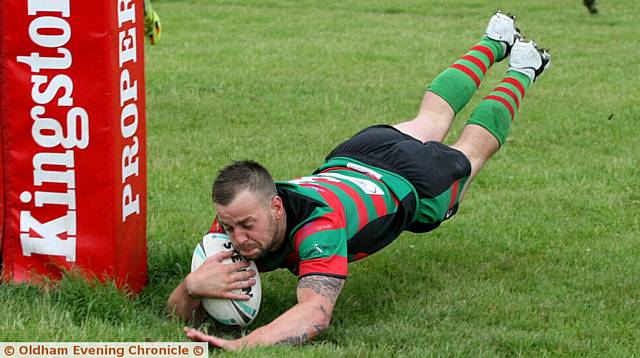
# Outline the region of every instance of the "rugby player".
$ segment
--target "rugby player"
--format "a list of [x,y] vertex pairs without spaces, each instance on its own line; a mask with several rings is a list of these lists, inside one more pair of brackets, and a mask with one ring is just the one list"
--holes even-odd
[[[187,338],[230,350],[259,345],[271,345],[283,343],[300,344],[318,335],[329,326],[336,301],[348,275],[348,263],[371,255],[389,244],[404,230],[419,233],[431,231],[455,214],[465,191],[488,159],[503,145],[525,95],[532,84],[550,64],[550,54],[531,41],[523,41],[515,26],[515,18],[498,12],[491,18],[482,40],[437,77],[428,88],[418,114],[414,119],[394,125],[376,125],[365,129],[335,148],[326,158],[326,162],[311,175],[288,181],[274,181],[266,169],[254,161],[236,161],[222,169],[213,183],[213,199],[217,215],[211,228],[212,232],[227,233],[239,253],[257,263],[259,272],[285,268],[298,276],[297,303],[273,321],[236,340],[226,340],[185,327]],[[212,256],[197,270],[189,274],[169,297],[168,307],[171,314],[190,322],[196,322],[204,316],[201,297],[248,299],[246,295],[232,293],[231,290],[251,287],[255,282],[253,270],[236,271],[248,265],[241,263],[224,265],[220,262],[232,254],[228,252]],[[442,143],[455,116],[473,96],[490,66],[508,57],[510,62],[506,75],[497,87],[479,103],[455,144],[448,146]]]
[[587,8],[592,15],[598,14],[598,5],[596,0],[583,0],[583,3]]
[[148,38],[151,45],[156,45],[160,41],[161,37],[161,23],[160,18],[156,12],[153,8],[150,0],[144,0],[143,4],[144,24],[144,35]]

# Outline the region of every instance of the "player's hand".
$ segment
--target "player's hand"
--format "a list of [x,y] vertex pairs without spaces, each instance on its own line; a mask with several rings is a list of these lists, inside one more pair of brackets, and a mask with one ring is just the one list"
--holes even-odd
[[244,348],[244,342],[240,340],[234,340],[232,341],[223,339],[213,336],[205,334],[195,329],[187,327],[183,328],[188,339],[198,342],[205,342],[214,347],[232,351],[237,350]]
[[189,274],[185,279],[184,283],[189,295],[196,298],[221,298],[241,300],[249,300],[251,296],[244,294],[231,293],[232,290],[247,288],[253,286],[256,282],[254,278],[256,272],[248,268],[251,266],[247,261],[228,264],[223,264],[222,261],[229,258],[233,255],[233,251],[224,251],[210,257],[195,271]]

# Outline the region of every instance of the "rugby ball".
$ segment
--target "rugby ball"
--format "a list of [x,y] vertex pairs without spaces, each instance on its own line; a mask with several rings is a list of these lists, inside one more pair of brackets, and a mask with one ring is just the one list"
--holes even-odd
[[[253,261],[249,260],[250,264],[250,268],[256,272],[255,278],[256,282],[253,286],[245,289],[239,289],[231,292],[242,294],[247,294],[252,297],[248,301],[238,300],[224,299],[202,298],[202,304],[207,313],[213,317],[216,321],[227,325],[246,326],[252,322],[258,314],[261,302],[261,285],[256,265]],[[233,247],[231,242],[226,234],[212,233],[206,234],[195,249],[192,257],[191,270],[192,272],[199,268],[205,261],[209,257],[214,255],[222,251],[234,251],[234,255],[230,258],[223,260],[222,264],[229,264],[240,261],[248,261],[238,253]]]

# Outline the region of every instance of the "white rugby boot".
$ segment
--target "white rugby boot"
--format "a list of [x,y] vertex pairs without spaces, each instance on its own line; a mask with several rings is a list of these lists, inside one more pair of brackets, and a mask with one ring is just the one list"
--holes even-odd
[[511,15],[506,15],[498,11],[491,17],[484,35],[493,40],[501,42],[504,51],[502,58],[504,58],[509,54],[512,47],[516,40],[521,38],[519,31],[515,25],[515,16]]
[[509,70],[514,70],[522,73],[528,76],[533,83],[546,69],[550,67],[551,61],[551,55],[546,49],[539,49],[534,41],[525,42],[518,39],[514,44],[511,50],[510,55]]

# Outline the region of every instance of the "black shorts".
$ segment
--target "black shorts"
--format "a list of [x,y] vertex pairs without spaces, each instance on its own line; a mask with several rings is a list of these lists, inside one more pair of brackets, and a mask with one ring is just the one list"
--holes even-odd
[[457,211],[460,193],[471,172],[471,165],[468,159],[462,152],[436,141],[422,142],[409,135],[404,133],[389,125],[376,125],[364,129],[337,147],[327,156],[327,160],[336,157],[349,157],[367,164],[391,171],[404,177],[414,186],[418,195],[418,201],[415,208],[411,208],[412,212],[418,211],[417,219],[405,229],[416,232],[425,232],[436,228],[440,223],[453,215]]

